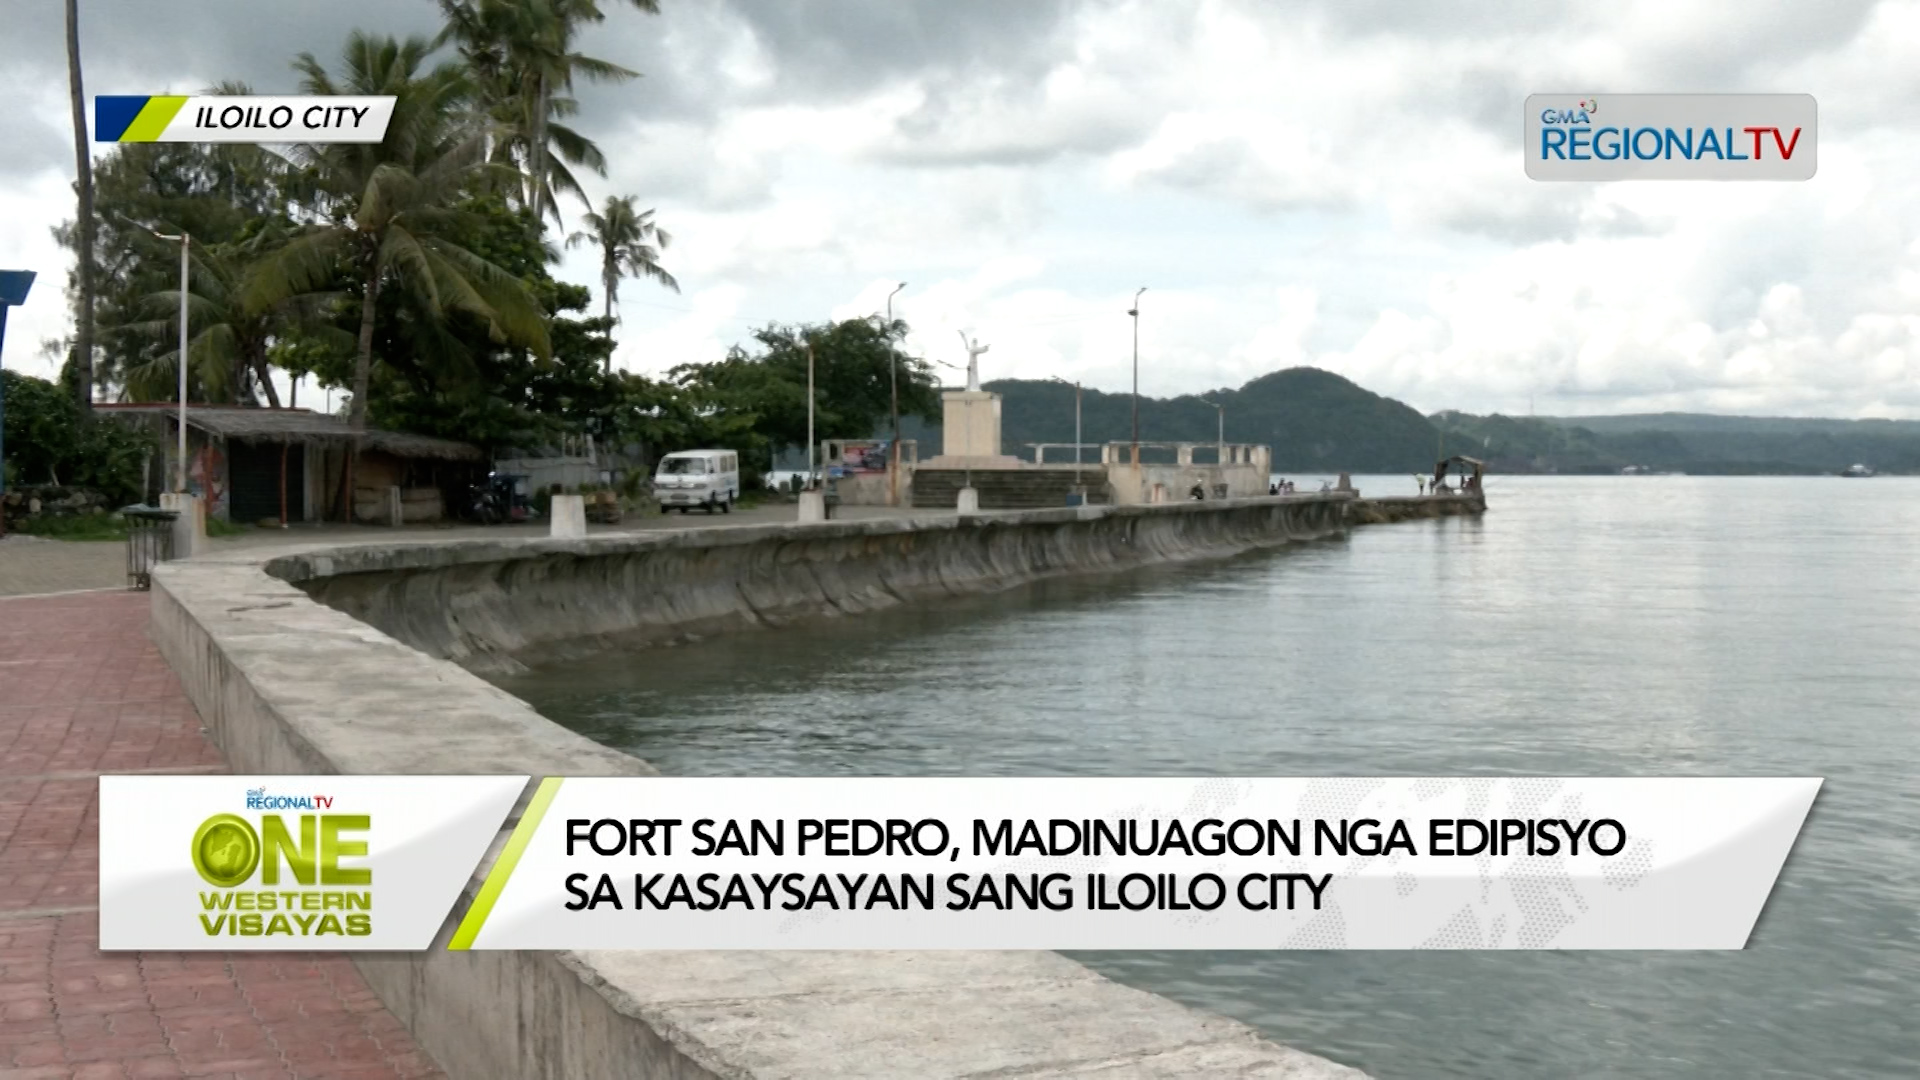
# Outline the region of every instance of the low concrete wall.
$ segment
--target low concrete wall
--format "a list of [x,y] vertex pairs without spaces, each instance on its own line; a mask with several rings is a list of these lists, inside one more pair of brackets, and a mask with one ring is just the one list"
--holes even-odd
[[[824,609],[849,613],[939,593],[979,592],[1042,576],[1217,555],[1340,531],[1350,499],[1314,498],[996,514],[965,520],[864,522],[625,535],[585,540],[382,545],[287,554],[264,566],[241,555],[165,564],[153,576],[152,634],[236,773],[652,775],[650,766],[566,731],[443,656],[478,664],[601,642],[655,639],[705,628],[775,623]],[[355,956],[373,988],[453,1078],[601,1078],[1223,1076],[1356,1078],[1362,1074],[1262,1039],[1249,1027],[1119,985],[1053,953],[447,952],[443,946],[493,861],[484,858],[431,952]],[[386,625],[379,629],[345,613],[352,609]]]
[[276,559],[265,568],[323,602],[428,654],[490,673],[522,670],[526,665],[813,617],[860,613],[918,599],[994,591],[1049,576],[1116,570],[1144,564],[1221,556],[1341,532],[1350,496],[1313,496],[994,513],[970,516],[652,532],[571,541],[430,543],[356,548]]
[[1382,524],[1440,517],[1477,515],[1485,512],[1486,506],[1483,495],[1450,495],[1398,497],[1356,500],[1348,506],[1347,520],[1350,525]]

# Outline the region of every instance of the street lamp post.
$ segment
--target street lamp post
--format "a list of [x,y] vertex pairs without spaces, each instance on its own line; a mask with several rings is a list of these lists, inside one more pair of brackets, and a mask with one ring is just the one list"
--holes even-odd
[[1224,406],[1205,399],[1200,399],[1202,403],[1215,408],[1217,412],[1218,429],[1217,436],[1217,453],[1220,459],[1219,464],[1225,465],[1224,454]]
[[181,261],[179,327],[179,341],[177,358],[178,380],[178,430],[177,461],[175,475],[177,493],[185,493],[187,489],[187,371],[189,332],[188,323],[189,257],[190,237],[184,233],[175,235],[149,230],[159,239],[179,242],[181,246]]
[[893,296],[906,287],[907,283],[901,281],[887,297],[886,331],[890,365],[892,428],[892,444],[889,456],[890,488],[890,505],[898,506],[900,501],[899,489],[900,425],[898,401],[897,353],[892,340],[893,321],[891,311]]
[[815,469],[814,425],[815,415],[815,395],[814,391],[815,371],[814,351],[812,341],[808,340],[806,345],[808,361],[807,399],[808,403],[807,442],[807,455],[808,469],[806,489],[811,490],[816,486]]
[[1133,320],[1133,383],[1131,463],[1137,472],[1140,461],[1139,434],[1138,356],[1139,298],[1147,288],[1141,286],[1136,292],[1133,304],[1128,313]]
[[[1075,437],[1074,441],[1075,459],[1076,487],[1083,487],[1081,475],[1082,459],[1082,385],[1078,380],[1071,384],[1075,391]],[[1067,381],[1057,376],[1050,379],[1068,386]]]

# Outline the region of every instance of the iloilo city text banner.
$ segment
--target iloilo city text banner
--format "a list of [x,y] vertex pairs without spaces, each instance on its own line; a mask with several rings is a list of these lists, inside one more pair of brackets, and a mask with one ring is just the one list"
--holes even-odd
[[100,95],[95,98],[94,139],[98,142],[167,142],[281,144],[304,143],[382,143],[397,99],[392,96],[246,96]]
[[100,778],[100,947],[105,950],[420,950],[429,948],[530,781],[527,776],[218,776],[108,776]]
[[623,778],[544,780],[449,944],[454,949],[1738,949],[1744,947],[1822,782],[1814,778],[1563,779]]

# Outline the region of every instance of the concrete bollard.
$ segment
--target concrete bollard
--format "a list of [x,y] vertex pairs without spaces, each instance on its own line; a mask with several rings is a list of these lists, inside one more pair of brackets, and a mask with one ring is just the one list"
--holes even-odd
[[161,493],[160,498],[161,509],[174,510],[178,515],[172,527],[172,558],[177,559],[190,558],[206,549],[205,503],[199,497],[184,493]]
[[957,512],[963,515],[979,513],[978,491],[970,486],[959,489],[957,503]]
[[587,535],[584,497],[580,495],[556,495],[551,496],[550,511],[550,534],[551,538],[568,539],[583,538]]
[[824,491],[817,490],[804,490],[799,494],[798,511],[798,520],[799,524],[822,523],[826,518]]

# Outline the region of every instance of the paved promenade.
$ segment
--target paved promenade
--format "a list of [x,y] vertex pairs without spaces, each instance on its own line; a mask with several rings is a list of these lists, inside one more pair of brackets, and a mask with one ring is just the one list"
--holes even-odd
[[[0,541],[0,597],[40,595],[81,589],[122,588],[126,585],[126,544],[121,541],[68,542],[9,535]],[[467,525],[388,527],[374,526],[302,525],[287,529],[249,529],[235,536],[209,538],[207,555],[318,543],[343,544],[495,538],[539,538],[548,536],[550,525],[542,521],[533,524],[484,527]],[[776,502],[727,514],[682,513],[630,515],[619,525],[589,525],[589,535],[672,529],[793,523],[798,511],[792,503]],[[903,510],[850,506],[839,511],[841,520],[862,520],[914,514],[921,516],[952,516],[953,510]]]
[[[51,1080],[130,1077],[286,1077],[360,1080],[441,1075],[343,958],[291,953],[100,953],[97,948],[97,777],[104,773],[225,773],[226,765],[146,634],[148,600],[144,594],[108,591],[51,597],[0,599],[0,1080]],[[32,592],[91,588],[84,548],[109,553],[115,574],[124,573],[123,548],[118,544],[4,543],[0,547],[0,581],[26,579],[14,557],[50,548]],[[59,558],[77,560],[78,571],[64,575],[54,566]]]

